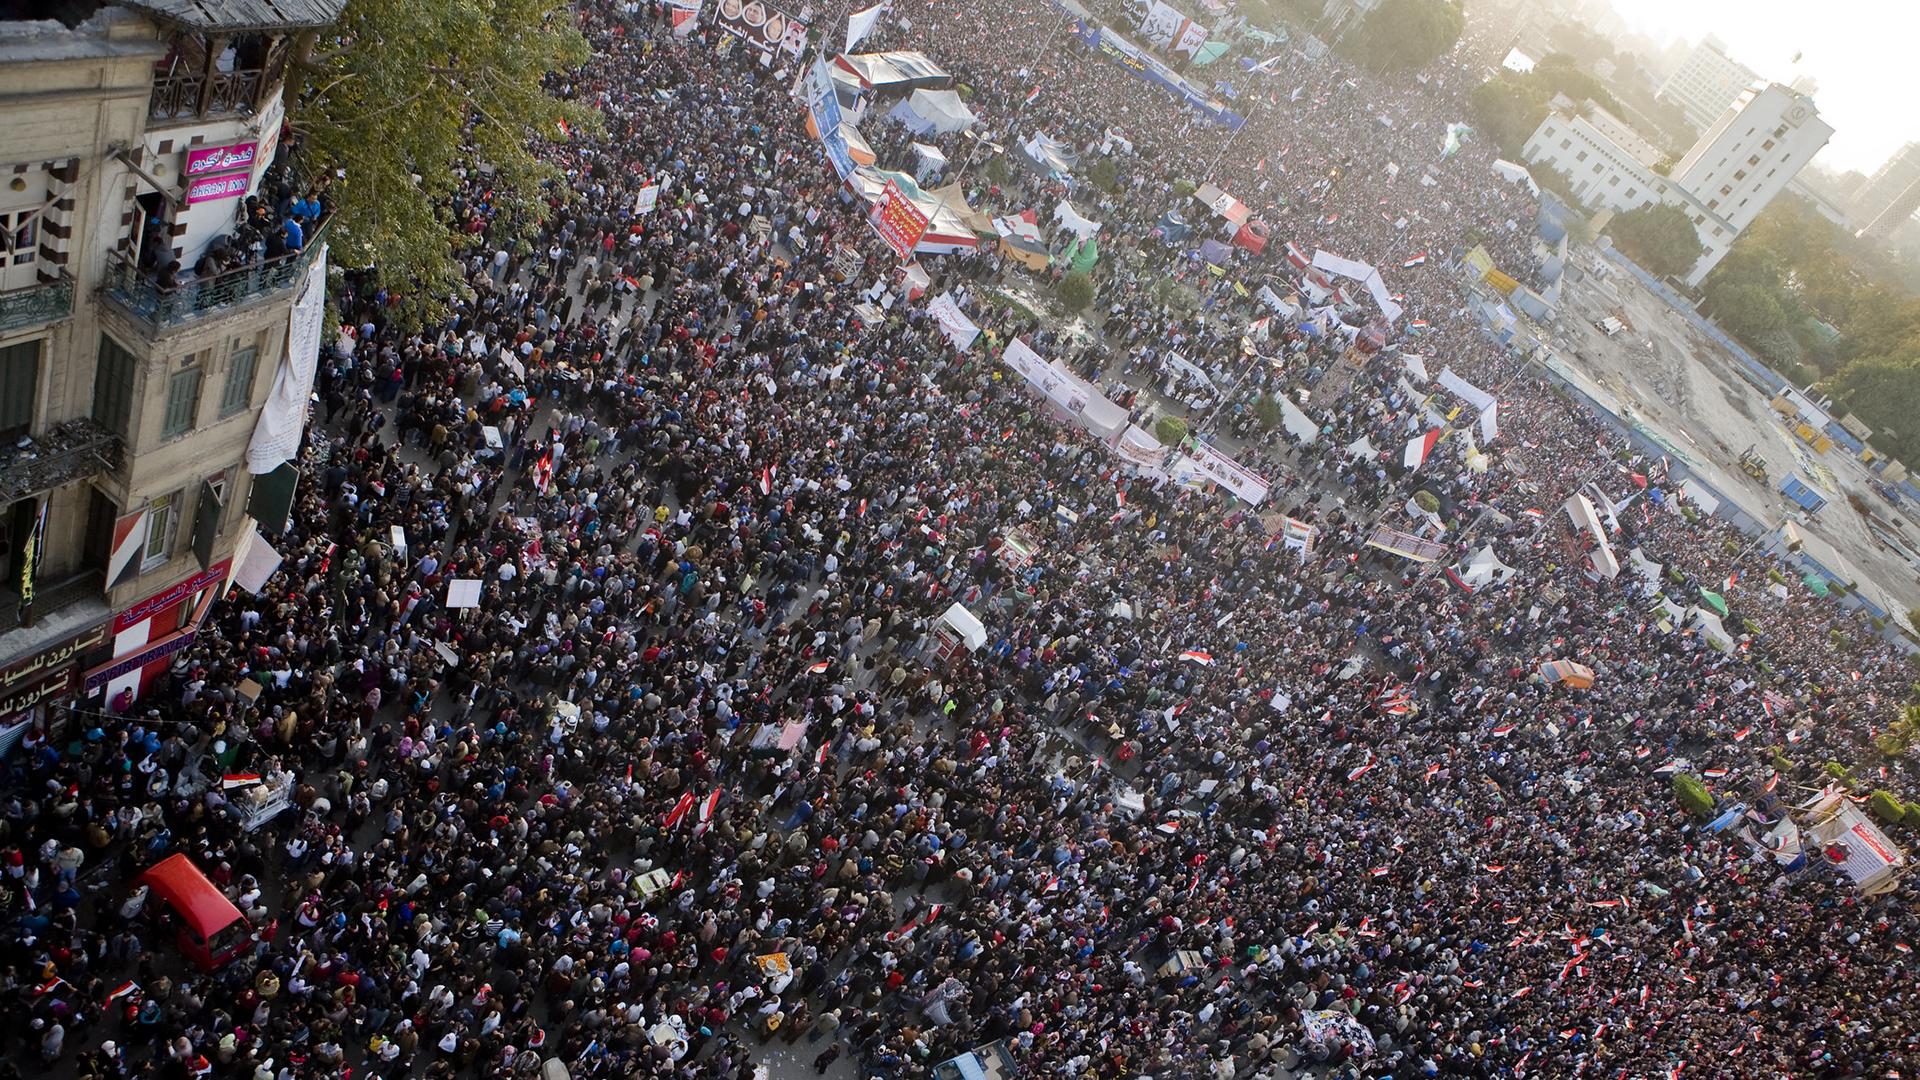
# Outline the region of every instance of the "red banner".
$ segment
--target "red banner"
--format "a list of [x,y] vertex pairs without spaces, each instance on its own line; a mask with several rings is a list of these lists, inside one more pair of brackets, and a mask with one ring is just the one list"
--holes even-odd
[[889,180],[882,200],[874,208],[869,217],[870,224],[883,241],[901,258],[908,257],[930,225],[930,218],[905,196],[895,181]]

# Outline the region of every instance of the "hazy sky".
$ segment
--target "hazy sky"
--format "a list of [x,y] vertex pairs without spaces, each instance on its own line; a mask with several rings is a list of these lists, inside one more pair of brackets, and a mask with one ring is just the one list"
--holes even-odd
[[[1726,44],[1727,54],[1763,76],[1783,83],[1810,73],[1820,85],[1814,97],[1821,114],[1837,131],[1816,161],[1837,173],[1851,168],[1869,174],[1905,142],[1920,140],[1920,117],[1911,88],[1917,64],[1913,49],[1920,40],[1920,4],[1906,0],[1610,0],[1614,9],[1633,28],[1656,38],[1679,36],[1694,44],[1710,32]],[[1803,54],[1798,64],[1791,63],[1796,51]]]

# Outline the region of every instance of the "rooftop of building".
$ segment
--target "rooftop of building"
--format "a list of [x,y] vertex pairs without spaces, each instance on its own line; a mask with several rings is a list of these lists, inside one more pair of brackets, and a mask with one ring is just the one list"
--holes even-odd
[[345,5],[345,0],[105,0],[23,0],[0,8],[0,34],[17,27],[37,27],[24,33],[39,39],[41,44],[53,45],[59,31],[83,33],[96,25],[104,9],[123,8],[163,26],[179,30],[232,34],[266,31],[284,31],[326,26],[336,21]]

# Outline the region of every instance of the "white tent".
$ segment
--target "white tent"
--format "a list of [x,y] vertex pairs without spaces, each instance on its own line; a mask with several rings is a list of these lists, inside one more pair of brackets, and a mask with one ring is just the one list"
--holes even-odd
[[1636,546],[1628,553],[1630,561],[1639,574],[1651,582],[1657,582],[1661,579],[1663,571],[1663,564],[1651,561],[1644,553],[1640,547]]
[[940,617],[941,624],[951,628],[969,651],[977,650],[984,645],[987,636],[984,624],[965,607],[956,602]]
[[1078,235],[1083,241],[1100,230],[1100,223],[1087,219],[1078,213],[1067,200],[1062,200],[1055,209],[1054,219],[1061,227]]
[[946,166],[950,161],[939,148],[930,145],[914,142],[911,147],[924,164],[934,167]]
[[1470,558],[1459,573],[1462,583],[1473,589],[1497,580],[1503,584],[1511,580],[1517,573],[1516,569],[1503,563],[1494,552],[1492,546],[1488,544]]
[[1319,433],[1319,425],[1288,398],[1283,395],[1279,398],[1283,415],[1282,421],[1284,429],[1300,443],[1311,443],[1317,441]]
[[917,134],[948,133],[964,130],[972,126],[977,119],[956,91],[919,89],[900,101],[889,114],[892,118],[900,121]]
[[1537,197],[1540,190],[1528,171],[1524,166],[1502,159],[1496,159],[1492,166],[1492,171],[1509,183],[1522,184]]
[[1722,651],[1730,652],[1734,645],[1734,639],[1725,629],[1721,619],[1718,615],[1704,608],[1694,607],[1689,610],[1688,627],[1700,633],[1703,638],[1712,642]]
[[1618,577],[1619,565],[1607,537],[1606,531],[1594,506],[1584,495],[1576,494],[1565,501],[1564,508],[1577,530],[1585,531],[1594,542],[1594,546],[1590,554],[1595,570],[1608,579]]
[[1345,447],[1348,454],[1370,461],[1378,460],[1380,452],[1372,445],[1368,437],[1363,437]]

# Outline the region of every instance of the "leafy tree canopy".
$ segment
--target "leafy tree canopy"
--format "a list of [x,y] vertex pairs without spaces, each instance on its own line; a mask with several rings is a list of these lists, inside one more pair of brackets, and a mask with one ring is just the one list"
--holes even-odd
[[336,25],[301,38],[287,90],[290,114],[316,175],[330,176],[337,209],[334,249],[344,263],[378,266],[386,284],[428,306],[459,287],[457,255],[467,235],[453,230],[449,206],[460,182],[458,170],[484,164],[493,170],[496,221],[536,220],[546,208],[539,198],[553,171],[532,152],[531,141],[564,139],[563,121],[578,138],[600,131],[598,111],[550,95],[542,84],[548,75],[584,64],[590,49],[558,0],[350,0]]
[[1458,41],[1465,24],[1465,17],[1460,7],[1448,0],[1383,0],[1343,42],[1343,50],[1360,62],[1377,70],[1400,70],[1421,67],[1450,51]]
[[1621,251],[1651,274],[1680,276],[1689,272],[1705,251],[1691,220],[1681,208],[1662,203],[1651,203],[1615,216],[1605,230]]

